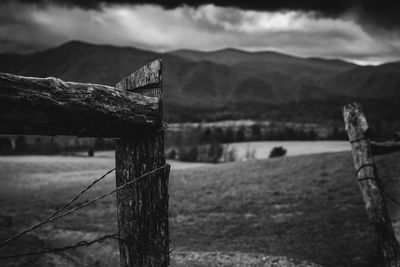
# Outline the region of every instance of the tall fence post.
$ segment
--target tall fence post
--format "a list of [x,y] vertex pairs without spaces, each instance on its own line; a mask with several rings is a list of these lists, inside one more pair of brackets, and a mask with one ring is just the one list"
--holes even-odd
[[395,236],[382,191],[380,187],[374,161],[372,156],[370,143],[367,134],[369,128],[366,118],[360,105],[355,103],[344,106],[343,112],[344,120],[351,145],[354,164],[359,185],[363,198],[368,216],[375,229],[377,245],[382,257],[382,266],[400,266],[400,246]]
[[[150,134],[146,136],[136,137],[132,139],[117,139],[116,144],[116,181],[117,187],[155,169],[165,166],[166,167],[154,174],[149,175],[139,180],[130,187],[117,193],[118,217],[118,222],[120,241],[120,267],[145,266],[169,266],[169,240],[168,217],[168,190],[169,168],[166,164],[164,149],[164,130]],[[117,84],[116,88],[130,91],[148,96],[157,97],[161,100],[162,86],[162,60],[155,60],[122,80]],[[162,128],[162,104],[160,104],[159,115],[159,127]]]

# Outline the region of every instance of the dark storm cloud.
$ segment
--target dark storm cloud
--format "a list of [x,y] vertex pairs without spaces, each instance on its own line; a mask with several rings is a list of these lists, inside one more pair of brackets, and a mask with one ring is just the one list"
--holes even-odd
[[56,46],[71,40],[79,40],[93,43],[123,46],[131,46],[158,51],[168,51],[177,49],[212,50],[230,47],[252,51],[262,51],[269,50],[307,57],[341,58],[362,63],[379,63],[400,59],[400,31],[360,23],[360,8],[349,8],[353,5],[344,5],[339,9],[325,9],[325,16],[313,11],[299,11],[268,6],[269,11],[261,11],[267,6],[258,4],[239,4],[243,8],[218,6],[214,4],[202,5],[198,2],[194,5],[181,5],[181,2],[171,2],[166,6],[146,4],[141,5],[129,4],[114,4],[121,1],[98,2],[94,1],[47,1],[41,0],[21,1],[10,1],[0,0],[0,52],[29,52]]
[[392,0],[382,1],[376,0],[305,0],[301,1],[297,0],[268,0],[264,1],[256,0],[228,0],[201,0],[197,1],[185,0],[101,0],[98,1],[94,0],[18,0],[21,2],[43,4],[55,4],[69,6],[76,6],[86,9],[95,9],[100,8],[102,4],[154,4],[159,5],[167,9],[175,8],[184,5],[195,7],[207,4],[212,4],[222,7],[235,7],[244,10],[267,11],[286,11],[290,10],[311,12],[315,12],[321,16],[332,17],[339,17],[349,11],[356,12],[362,23],[374,25],[390,29],[400,28],[400,1]]

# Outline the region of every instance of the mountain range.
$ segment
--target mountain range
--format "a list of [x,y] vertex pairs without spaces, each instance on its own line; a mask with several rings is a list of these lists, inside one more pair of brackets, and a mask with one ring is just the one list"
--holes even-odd
[[0,72],[4,72],[28,76],[44,77],[53,76],[68,81],[99,83],[113,86],[123,77],[156,58],[162,58],[164,63],[164,100],[167,118],[174,121],[201,120],[211,120],[225,118],[233,119],[238,117],[267,118],[272,114],[282,114],[282,108],[295,105],[305,105],[309,103],[323,103],[352,98],[390,101],[400,97],[400,62],[389,63],[376,66],[361,66],[337,59],[303,58],[275,52],[247,52],[231,48],[209,52],[187,50],[180,50],[164,53],[143,50],[131,47],[119,47],[108,45],[97,45],[76,41],[71,41],[60,46],[42,51],[26,54],[14,54],[8,53],[0,54]]

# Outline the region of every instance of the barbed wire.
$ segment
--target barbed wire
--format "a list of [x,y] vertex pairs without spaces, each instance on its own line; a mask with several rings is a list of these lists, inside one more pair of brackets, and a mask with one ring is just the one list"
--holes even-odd
[[[383,181],[386,180],[395,178],[399,179],[400,178],[400,174],[393,174],[380,176],[377,171],[377,167],[375,163],[369,163],[361,165],[358,169],[357,169],[355,173],[358,180],[371,179],[376,180],[378,185],[384,196],[385,197],[390,200],[395,204],[399,206],[400,206],[400,201],[398,200],[389,193],[384,187]],[[361,170],[366,167],[371,167],[373,168],[374,176],[372,177],[364,177],[358,178],[358,175]],[[364,140],[370,140],[367,138],[363,138],[355,140],[354,141],[349,143],[358,142]],[[392,221],[399,221],[400,219],[400,218],[395,218],[397,219],[392,219]]]
[[[394,174],[379,176],[377,172],[377,167],[375,163],[369,163],[367,164],[361,165],[356,171],[356,176],[358,180],[372,179],[377,181],[381,191],[383,192],[384,197],[385,197],[390,200],[395,204],[399,206],[400,206],[400,201],[398,200],[394,197],[386,190],[385,189],[383,183],[382,185],[382,181],[395,178],[400,180],[400,174]],[[358,178],[358,176],[359,172],[365,167],[372,167],[374,172],[374,177],[364,177]],[[360,138],[362,139],[358,139],[350,141],[350,143],[361,142],[359,141],[365,140],[369,141],[369,139],[367,138]],[[395,218],[397,219],[392,219],[392,221],[399,221],[400,219],[400,218]]]
[[399,178],[400,180],[400,172],[399,174],[395,174],[389,175],[380,176],[380,179],[383,180],[387,180],[395,178]]
[[118,234],[115,234],[111,235],[106,235],[96,239],[89,241],[80,241],[76,244],[63,247],[53,248],[46,248],[40,251],[36,252],[32,252],[16,254],[11,255],[1,256],[0,257],[1,260],[18,258],[30,256],[40,256],[44,254],[53,253],[59,252],[72,249],[76,249],[76,248],[85,246],[87,247],[96,243],[103,243],[106,239],[110,239],[111,238],[116,239],[118,236]]
[[[70,201],[63,205],[52,214],[45,219],[38,223],[28,228],[9,238],[5,241],[0,244],[0,249],[4,247],[13,241],[34,230],[44,225],[59,219],[68,215],[76,211],[110,195],[125,188],[126,187],[149,175],[157,172],[168,167],[169,167],[169,163],[151,171],[147,172],[120,186],[113,190],[99,196],[89,201],[84,202],[84,203],[73,208],[63,213],[59,214],[62,209],[64,209],[77,199],[81,195],[89,189],[82,190],[77,196],[73,198],[73,201]],[[99,181],[97,181],[86,187],[89,188]],[[111,170],[106,173],[111,173]],[[97,179],[98,180],[101,178]]]
[[[386,191],[382,182],[384,180],[395,178],[400,178],[400,174],[396,175],[397,174],[391,175],[379,176],[377,172],[377,167],[375,163],[367,163],[362,165],[355,171],[356,179],[357,177],[358,181],[369,180],[375,180],[377,183],[380,189],[383,193],[383,195],[397,205],[400,206],[400,201],[398,200]],[[358,177],[359,173],[362,169],[368,167],[374,168],[373,169],[373,171],[374,175],[372,176]],[[365,139],[356,139],[358,140],[354,140],[354,142],[358,142]]]
[[31,231],[32,231],[42,225],[49,221],[67,207],[69,206],[82,195],[90,189],[90,188],[103,179],[109,174],[116,169],[114,168],[107,172],[99,178],[94,181],[88,186],[69,201],[62,205],[54,211],[54,212],[39,223],[28,228],[9,238],[0,244],[0,249],[7,245],[18,238],[21,237]]
[[[56,253],[78,248],[81,247],[88,247],[94,244],[98,243],[102,244],[108,239],[113,239],[119,241],[125,242],[131,245],[133,242],[127,240],[119,237],[119,234],[110,234],[88,241],[80,241],[75,244],[62,247],[50,248],[46,248],[39,251],[15,254],[12,255],[0,256],[0,260],[14,259],[32,256],[36,257],[32,260],[28,262],[31,263],[37,260],[41,256],[45,254]],[[175,249],[176,245],[172,240],[168,239],[168,246],[172,243],[172,249],[168,249],[167,252],[160,248],[155,246],[150,245],[151,248],[161,253],[171,254]],[[149,246],[148,244],[145,245]]]
[[384,188],[381,188],[381,189],[386,196],[388,198],[394,203],[400,206],[400,201],[399,201],[388,193]]
[[44,220],[46,220],[50,219],[55,216],[60,212],[70,205],[86,192],[97,183],[104,179],[106,177],[112,172],[115,171],[116,168],[114,168],[108,171],[99,178],[95,180],[88,186],[79,193],[69,201],[57,208],[55,212],[54,212],[49,216]]

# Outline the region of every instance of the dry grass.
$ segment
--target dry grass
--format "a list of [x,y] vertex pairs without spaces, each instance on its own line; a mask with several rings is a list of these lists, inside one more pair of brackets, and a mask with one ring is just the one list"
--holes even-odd
[[[216,165],[191,169],[173,170],[170,179],[170,214],[171,238],[176,244],[175,262],[181,260],[182,255],[198,252],[202,255],[236,252],[258,255],[288,256],[296,260],[313,262],[326,266],[368,266],[372,245],[371,230],[366,218],[360,193],[356,182],[350,152],[343,152],[282,158]],[[113,167],[113,160],[108,158],[42,157],[25,159],[18,157],[0,158],[0,206],[0,238],[4,239],[22,228],[44,218],[55,208],[75,194],[90,181]],[[117,232],[115,198],[110,197],[71,216],[35,232],[1,252],[5,254],[37,249],[41,246],[62,246],[84,239],[91,239],[106,233]],[[113,240],[100,245],[42,257],[35,263],[26,266],[52,266],[63,263],[67,266],[118,266],[118,245]],[[377,158],[379,169],[383,176],[400,172],[398,168],[390,173],[386,171],[400,160],[400,153]],[[80,201],[115,188],[114,177],[109,177]],[[387,180],[386,184],[391,194],[396,194],[392,183],[397,180]],[[0,266],[19,266],[21,262],[2,261]],[[393,215],[397,212],[396,206],[390,206]]]

